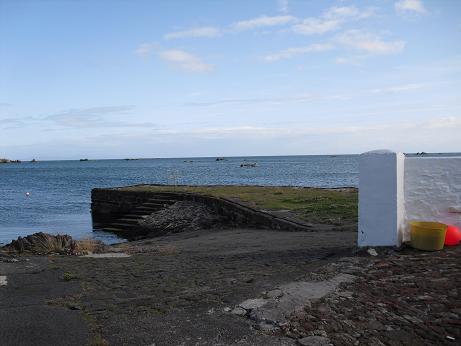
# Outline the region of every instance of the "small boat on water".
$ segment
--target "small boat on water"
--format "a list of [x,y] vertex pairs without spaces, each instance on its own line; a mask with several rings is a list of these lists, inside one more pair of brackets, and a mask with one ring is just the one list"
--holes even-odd
[[257,165],[257,163],[243,163],[239,166],[242,167],[256,167]]
[[89,159],[85,158],[79,160],[83,162],[84,161],[89,161]]

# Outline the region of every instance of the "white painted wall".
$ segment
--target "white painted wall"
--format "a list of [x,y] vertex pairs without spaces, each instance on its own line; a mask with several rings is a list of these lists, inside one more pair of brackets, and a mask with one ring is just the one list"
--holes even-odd
[[[461,228],[461,157],[406,157],[405,162],[404,187],[405,195],[405,224],[412,220],[429,221],[436,221],[448,224],[453,224]],[[405,240],[410,240],[409,237],[408,227],[406,227]]]
[[402,210],[403,204],[403,180],[404,158],[403,154],[383,150],[364,153],[360,156],[359,163],[360,170],[359,187],[359,218],[358,241],[358,246],[392,246],[400,244],[401,240],[401,233],[404,214]]
[[410,240],[408,222],[412,220],[425,221],[436,221],[449,224],[453,224],[461,228],[461,157],[405,157],[403,154],[380,150],[361,154],[359,161],[360,172],[359,193],[359,217],[358,246],[399,246],[404,241]]

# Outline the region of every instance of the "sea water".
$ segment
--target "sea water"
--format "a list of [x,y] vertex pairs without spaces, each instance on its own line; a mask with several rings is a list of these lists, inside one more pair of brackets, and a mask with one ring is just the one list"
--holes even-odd
[[[231,157],[218,162],[215,158],[195,158],[116,160],[62,161],[49,161],[0,164],[0,243],[5,243],[22,236],[41,231],[52,233],[66,233],[76,238],[91,237],[97,238],[109,243],[119,241],[115,236],[101,232],[93,232],[91,223],[90,204],[91,189],[97,187],[112,187],[139,184],[238,185],[304,186],[309,187],[356,187],[358,183],[358,155],[320,156]],[[246,163],[256,163],[256,167],[240,167]]]

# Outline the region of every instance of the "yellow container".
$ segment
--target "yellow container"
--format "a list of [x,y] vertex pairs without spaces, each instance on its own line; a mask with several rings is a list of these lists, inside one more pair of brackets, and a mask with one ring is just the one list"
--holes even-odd
[[422,250],[431,251],[435,251],[443,249],[446,235],[447,226],[448,225],[436,222],[431,222],[411,221],[410,224],[411,244],[414,248]]

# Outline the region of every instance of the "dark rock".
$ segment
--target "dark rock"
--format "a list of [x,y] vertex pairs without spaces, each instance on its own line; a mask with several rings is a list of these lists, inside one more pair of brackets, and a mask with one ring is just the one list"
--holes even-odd
[[308,346],[320,346],[331,345],[331,343],[329,339],[325,337],[319,336],[310,336],[300,339],[298,339],[298,343],[299,345]]
[[279,330],[280,328],[276,325],[264,321],[262,322],[261,322],[257,325],[256,326],[257,329],[262,331],[265,332],[275,332]]
[[[40,255],[53,254],[77,255],[92,252],[101,252],[105,249],[105,245],[102,242],[94,240],[85,240],[79,241],[72,239],[72,237],[68,235],[52,235],[47,233],[39,232],[25,237],[21,237],[4,246],[2,250],[11,253],[23,253]],[[18,260],[11,259],[13,262]]]
[[240,307],[236,307],[230,312],[233,314],[240,316],[245,316],[247,314],[247,310],[243,309],[245,308]]
[[7,251],[12,251],[20,253],[47,254],[54,253],[65,254],[69,254],[75,251],[77,247],[77,242],[68,235],[53,235],[41,232],[24,237],[20,237],[4,247]]

